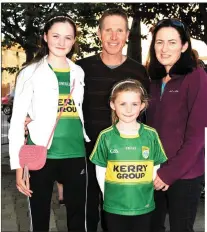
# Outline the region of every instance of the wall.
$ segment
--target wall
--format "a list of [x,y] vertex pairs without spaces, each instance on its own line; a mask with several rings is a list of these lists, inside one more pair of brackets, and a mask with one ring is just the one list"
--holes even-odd
[[[19,48],[19,45],[17,45],[10,48],[3,47],[2,50],[2,59],[1,57],[2,62],[2,66],[3,68],[8,67],[16,67],[21,68],[26,59],[26,56],[24,50],[21,48]],[[13,89],[15,83],[16,73],[12,74],[5,70],[1,73],[2,77],[1,96],[5,96],[8,93]]]

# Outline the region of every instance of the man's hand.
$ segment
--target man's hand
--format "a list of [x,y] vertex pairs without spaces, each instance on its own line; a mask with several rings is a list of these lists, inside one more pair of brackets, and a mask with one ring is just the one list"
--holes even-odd
[[154,180],[154,187],[156,190],[160,190],[164,191],[168,190],[169,186],[170,185],[168,185],[162,181],[158,175],[156,175],[156,178]]
[[25,134],[26,135],[28,135],[28,127],[27,126],[32,120],[28,115],[25,120],[24,126]]

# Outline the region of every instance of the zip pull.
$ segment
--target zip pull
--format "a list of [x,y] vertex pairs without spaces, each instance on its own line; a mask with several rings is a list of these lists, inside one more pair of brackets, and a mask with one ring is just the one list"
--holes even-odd
[[160,98],[160,102],[162,99],[162,97],[166,88],[166,84],[168,83],[162,82],[161,89],[160,95],[161,93]]

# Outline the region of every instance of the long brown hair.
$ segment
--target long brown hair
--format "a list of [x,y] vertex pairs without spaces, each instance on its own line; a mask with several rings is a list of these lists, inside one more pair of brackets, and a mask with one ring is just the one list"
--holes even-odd
[[[127,79],[123,81],[121,81],[119,82],[114,85],[111,93],[110,100],[113,104],[116,99],[118,94],[122,92],[131,91],[138,93],[140,93],[140,95],[141,103],[145,103],[145,108],[140,112],[142,113],[148,106],[148,96],[146,91],[143,86],[138,80],[131,79]],[[111,114],[112,124],[115,124],[119,119],[115,111],[113,110],[112,109]]]
[[164,65],[161,64],[156,57],[155,48],[154,49],[157,34],[160,29],[167,27],[171,27],[175,29],[178,33],[180,37],[182,45],[183,45],[187,42],[188,43],[188,47],[185,52],[181,53],[181,55],[178,61],[170,68],[169,75],[177,74],[184,75],[193,71],[193,69],[197,66],[196,63],[195,57],[192,56],[192,48],[191,44],[190,33],[188,28],[186,24],[177,19],[164,19],[158,22],[152,29],[152,39],[149,51],[149,62],[147,66],[147,70],[149,75],[152,80],[161,79],[166,76],[166,71]]
[[[48,32],[55,23],[62,22],[68,22],[72,27],[74,31],[74,39],[77,35],[77,30],[75,22],[71,19],[69,15],[65,14],[61,14],[59,15],[53,15],[49,17],[44,26],[43,33],[43,35],[46,34],[48,34]],[[36,55],[33,60],[32,60],[30,64],[32,63],[36,63],[40,61],[43,57],[49,54],[49,51],[48,46],[44,39],[44,36],[41,37],[40,47]],[[71,58],[75,48],[75,44],[74,44],[71,50],[66,56],[69,58]]]
[[[68,14],[54,14],[49,16],[44,25],[43,31],[41,39],[39,48],[34,58],[29,62],[23,65],[23,66],[17,73],[15,79],[15,87],[16,85],[17,78],[20,72],[28,66],[32,64],[37,63],[45,56],[49,54],[49,51],[48,44],[45,42],[43,34],[48,34],[48,32],[55,23],[62,22],[68,22],[72,27],[74,31],[74,38],[76,38],[77,34],[77,28],[75,23]],[[75,42],[72,48],[66,56],[67,58],[71,58],[75,50],[77,50],[77,45]]]

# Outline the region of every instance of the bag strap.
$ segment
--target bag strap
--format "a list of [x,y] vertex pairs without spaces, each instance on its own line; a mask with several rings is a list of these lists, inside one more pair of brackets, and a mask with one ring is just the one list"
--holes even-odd
[[64,104],[64,105],[61,110],[58,117],[57,116],[56,122],[51,133],[47,143],[46,148],[47,148],[49,144],[54,132],[58,122],[63,112],[63,111],[67,104],[72,94],[75,87],[75,79],[74,79],[71,91],[70,92],[67,99]]

